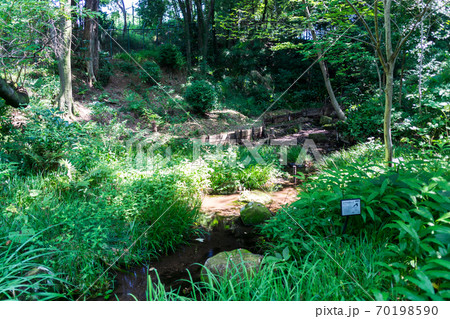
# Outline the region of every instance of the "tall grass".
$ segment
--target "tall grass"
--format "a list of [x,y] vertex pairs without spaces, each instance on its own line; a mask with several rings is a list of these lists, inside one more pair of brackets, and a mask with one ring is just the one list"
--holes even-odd
[[[287,259],[271,256],[266,256],[258,273],[248,272],[245,266],[231,263],[228,271],[222,277],[212,273],[207,267],[203,270],[207,275],[205,281],[195,282],[191,277],[187,282],[191,286],[187,295],[175,290],[165,292],[163,283],[157,281],[156,285],[149,285],[148,300],[190,300],[213,301],[258,301],[315,300],[370,300],[375,299],[373,289],[380,286],[383,280],[378,274],[376,263],[382,259],[384,248],[382,244],[372,244],[364,237],[355,240],[348,237],[334,241],[321,239],[320,245],[336,260],[329,258],[318,246],[311,242],[307,243],[309,251],[297,260],[293,259],[289,253],[284,254]],[[340,266],[344,268],[350,275],[345,273]]]
[[38,248],[32,243],[40,239],[40,237],[45,230],[26,240],[23,244],[15,245],[12,241],[2,238],[2,242],[7,242],[7,249],[0,251],[0,300],[48,300],[63,299],[66,297],[62,293],[62,287],[67,283],[62,279],[61,274],[56,274],[47,267],[43,266],[43,261],[48,258],[51,258],[58,254],[57,250],[45,248]]

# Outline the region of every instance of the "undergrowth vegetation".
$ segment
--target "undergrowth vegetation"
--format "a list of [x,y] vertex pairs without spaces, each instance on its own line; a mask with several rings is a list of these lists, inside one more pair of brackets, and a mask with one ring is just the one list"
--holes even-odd
[[[184,279],[189,289],[170,289],[160,280],[148,282],[148,300],[427,300],[450,300],[450,161],[449,120],[450,104],[449,23],[450,10],[434,1],[404,7],[401,1],[385,1],[374,7],[374,13],[363,6],[346,7],[348,1],[232,1],[210,5],[197,0],[184,8],[183,1],[140,1],[131,23],[117,35],[119,13],[83,15],[91,2],[63,14],[63,6],[40,0],[0,1],[1,64],[0,91],[0,300],[86,300],[110,297],[114,292],[114,272],[126,271],[135,266],[147,265],[204,235],[200,215],[202,198],[206,195],[249,194],[251,190],[277,191],[292,177],[282,162],[296,163],[299,198],[290,205],[265,216],[272,218],[250,229],[258,239],[254,248],[262,252],[260,269],[251,273],[242,265],[232,265],[222,278],[205,269],[207,280]],[[253,147],[198,142],[225,137],[240,140],[248,128],[262,139]],[[361,216],[341,217],[342,199],[361,199]],[[328,152],[320,163],[315,149],[305,152],[300,144],[315,136],[319,152]],[[370,33],[371,23],[357,23],[350,9],[359,10],[358,20],[376,21],[374,34],[386,36],[363,40]],[[282,136],[293,146],[288,149],[267,142]],[[382,13],[391,18],[396,29],[409,31],[402,35],[381,21]],[[72,13],[74,30],[58,30],[59,21],[66,20],[67,28]],[[389,52],[390,33],[398,44],[392,57]],[[339,107],[346,115],[345,122],[334,119]],[[86,29],[94,21],[102,27],[99,33]],[[390,153],[391,134],[394,153],[392,162]]]
[[[334,154],[326,158],[319,173],[302,186],[301,194],[296,202],[278,212],[276,216],[260,227],[261,235],[265,237],[266,258],[256,276],[251,276],[236,269],[221,277],[212,274],[206,282],[189,281],[193,291],[187,296],[178,291],[163,291],[161,284],[149,287],[149,300],[436,300],[448,300],[450,296],[449,276],[450,270],[450,230],[449,171],[448,162],[450,151],[447,142],[417,153],[408,148],[398,150],[403,160],[390,168],[382,164],[381,144],[375,140],[344,152]],[[347,230],[343,234],[344,218],[340,216],[340,200],[360,197],[362,205],[361,216],[351,217]]]

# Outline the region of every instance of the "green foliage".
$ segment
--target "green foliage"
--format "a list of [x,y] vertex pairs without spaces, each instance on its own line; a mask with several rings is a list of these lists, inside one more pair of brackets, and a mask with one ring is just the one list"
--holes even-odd
[[128,104],[128,106],[124,109],[127,110],[136,112],[139,114],[143,114],[148,105],[147,103],[139,94],[135,92],[130,90],[125,90],[124,95],[125,100]]
[[359,142],[367,140],[370,137],[377,138],[383,136],[383,118],[384,106],[381,98],[374,98],[364,104],[351,106],[347,111],[347,121],[338,123],[343,135],[351,138]]
[[59,91],[59,76],[43,74],[35,80],[31,82],[31,86],[32,90],[36,92],[39,97],[40,103],[45,105],[52,106],[53,102],[55,101]]
[[[14,176],[13,166],[1,166],[0,173],[8,179],[8,183],[0,186],[0,210],[4,212],[0,219],[0,237],[9,239],[12,233],[27,229],[41,230],[53,225],[57,225],[44,233],[35,245],[53,257],[49,258],[34,257],[44,266],[49,267],[60,274],[69,284],[64,286],[65,296],[73,298],[85,293],[84,297],[94,296],[109,289],[112,279],[110,274],[100,277],[107,265],[112,264],[120,255],[124,254],[117,266],[146,261],[169,251],[189,238],[198,212],[198,191],[201,187],[190,173],[178,167],[175,175],[170,169],[149,174],[139,172],[131,173],[124,168],[124,163],[119,164],[121,171],[112,164],[97,162],[97,166],[85,171],[79,170],[68,161],[62,161],[60,170],[50,175],[31,177],[20,177]],[[59,253],[54,253],[47,247],[55,247]]]
[[230,194],[243,189],[262,189],[267,191],[271,191],[277,189],[277,179],[283,175],[281,169],[278,165],[278,158],[272,148],[268,147],[263,147],[257,151],[265,163],[258,163],[248,149],[244,147],[235,148],[231,147],[224,150],[220,148],[208,147],[203,147],[201,154],[203,159],[207,162],[208,166],[212,171],[209,178],[211,191],[215,194]]
[[151,46],[149,49],[141,50],[133,54],[133,56],[136,60],[136,61],[140,63],[147,60],[151,61],[155,61],[158,59],[159,55],[159,51],[158,47]]
[[139,78],[145,83],[152,84],[150,85],[155,85],[160,81],[161,75],[161,71],[159,67],[155,62],[147,61],[142,64],[142,69],[139,70]]
[[114,62],[114,67],[115,67],[121,71],[128,74],[133,73],[136,69],[134,62],[128,61],[123,61],[119,60]]
[[97,80],[101,86],[106,86],[109,82],[110,77],[113,75],[111,63],[110,62],[105,55],[106,54],[100,54],[99,59],[99,69],[98,73]]
[[54,110],[44,110],[37,112],[31,116],[24,130],[20,133],[16,131],[12,140],[5,144],[6,157],[17,162],[20,162],[23,168],[31,168],[37,170],[51,170],[56,168],[60,160],[66,156],[67,150],[72,148],[78,137],[77,135],[78,131],[76,124],[71,124],[61,118],[61,113]]
[[[450,103],[448,102],[450,97],[450,82],[449,78],[450,70],[450,64],[444,63],[441,70],[435,75],[429,78],[426,84],[426,89],[422,97],[423,103],[421,109],[415,108],[416,112],[408,116],[405,120],[407,124],[404,136],[416,138],[419,137],[424,145],[430,145],[433,141],[441,139],[449,136],[450,124],[449,120],[450,112]],[[408,98],[416,97],[414,94]]]
[[161,66],[176,70],[180,69],[184,66],[185,62],[183,57],[178,47],[172,44],[164,44],[160,46],[159,46],[158,50],[159,52],[158,61]]
[[[22,245],[12,242],[8,242],[6,249],[0,249],[0,300],[52,300],[64,298],[64,295],[58,292],[64,282],[59,276],[46,267],[42,266],[41,261],[46,258],[50,258],[58,254],[57,250],[37,248],[35,244],[43,234],[38,234],[26,240]],[[7,238],[1,238],[2,242],[6,242]]]
[[[343,165],[323,169],[321,174],[306,184],[299,200],[270,220],[262,229],[263,234],[268,237],[272,251],[279,252],[288,249],[292,258],[300,262],[310,250],[310,237],[303,230],[291,231],[299,228],[298,223],[317,241],[322,242],[322,238],[339,236],[344,222],[340,216],[340,200],[348,198],[360,198],[362,203],[361,218],[353,218],[349,226],[351,235],[357,237],[361,234],[374,234],[368,239],[375,243],[388,243],[385,250],[377,258],[377,264],[383,267],[382,277],[377,285],[366,286],[366,290],[376,287],[372,292],[390,291],[390,298],[394,299],[398,295],[406,299],[437,300],[446,299],[448,289],[442,272],[446,270],[445,263],[433,263],[434,259],[448,259],[449,241],[448,235],[449,229],[448,212],[450,205],[447,195],[449,187],[448,153],[431,155],[422,152],[419,158],[410,158],[392,168],[387,168],[367,158],[359,160],[355,157]],[[427,282],[438,288],[436,290],[424,289]],[[390,285],[394,285],[394,289],[389,289]],[[422,275],[428,271],[426,278]],[[356,251],[353,247],[348,251]]]
[[[363,300],[369,297],[329,258],[320,249],[312,249],[302,257],[301,263],[292,259],[289,250],[285,249],[276,256],[266,256],[258,273],[254,274],[247,271],[237,271],[246,268],[241,265],[233,265],[231,271],[221,276],[209,275],[207,282],[196,282],[191,278],[187,281],[190,285],[191,292],[187,295],[175,290],[165,291],[164,287],[159,281],[156,287],[149,285],[148,292],[148,300],[160,301],[177,300],[224,301],[260,301],[313,300],[317,301],[332,300]],[[332,253],[334,258],[347,269],[351,269],[352,274],[365,288],[378,283],[377,269],[370,266],[382,251],[382,247],[371,247],[363,238],[357,248],[358,254],[349,253],[349,249],[354,248],[352,243],[338,239],[336,242],[324,241],[319,242],[327,251]],[[210,273],[208,269],[203,270]]]
[[196,113],[203,114],[207,112],[212,110],[216,102],[216,93],[214,88],[209,82],[202,80],[192,82],[186,89],[184,96],[185,99],[193,109]]
[[10,107],[5,104],[4,100],[0,98],[0,141],[2,141],[4,135],[9,135],[9,134],[13,128],[11,121],[10,114]]

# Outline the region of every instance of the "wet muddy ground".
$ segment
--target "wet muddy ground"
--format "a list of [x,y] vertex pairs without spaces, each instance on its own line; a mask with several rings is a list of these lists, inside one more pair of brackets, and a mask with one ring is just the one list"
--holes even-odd
[[183,246],[170,255],[161,257],[157,262],[153,262],[148,265],[132,268],[123,272],[117,272],[116,277],[114,291],[108,300],[132,301],[133,300],[146,300],[146,295],[148,284],[148,275],[150,275],[154,284],[157,280],[155,270],[156,270],[161,281],[165,286],[167,290],[174,289],[179,290],[181,294],[188,294],[191,289],[191,285],[185,281],[191,276],[194,282],[199,281],[201,268],[199,264],[204,264],[207,259],[220,252],[233,250],[239,248],[244,248],[256,253],[262,253],[258,250],[257,243],[257,238],[250,227],[245,227],[239,219],[219,219],[215,221],[214,226],[210,231],[205,230],[205,235],[192,238],[189,245]]
[[[152,262],[146,265],[131,268],[116,272],[116,278],[113,292],[107,300],[118,300],[122,301],[145,300],[148,286],[148,276],[150,275],[153,283],[157,282],[156,272],[167,290],[179,290],[180,295],[188,295],[192,287],[187,281],[191,276],[194,282],[199,281],[201,268],[200,264],[204,264],[207,259],[220,252],[243,248],[255,253],[263,253],[257,245],[257,236],[252,227],[244,226],[239,217],[239,210],[245,204],[239,201],[239,194],[232,195],[207,196],[203,199],[201,220],[202,228],[202,235],[191,238],[189,244],[180,247],[172,254],[160,257],[158,261]],[[277,192],[268,193],[273,201],[266,206],[275,213],[279,208],[296,200],[297,196],[297,190],[292,184]],[[96,300],[104,300],[102,297]]]

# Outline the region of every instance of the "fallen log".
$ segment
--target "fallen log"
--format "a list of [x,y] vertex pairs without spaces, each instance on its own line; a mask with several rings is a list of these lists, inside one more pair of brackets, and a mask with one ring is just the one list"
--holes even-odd
[[4,99],[6,104],[11,106],[15,108],[20,108],[28,106],[29,102],[29,97],[26,91],[24,90],[20,90],[15,88],[4,80],[5,79],[0,78],[0,98]]

